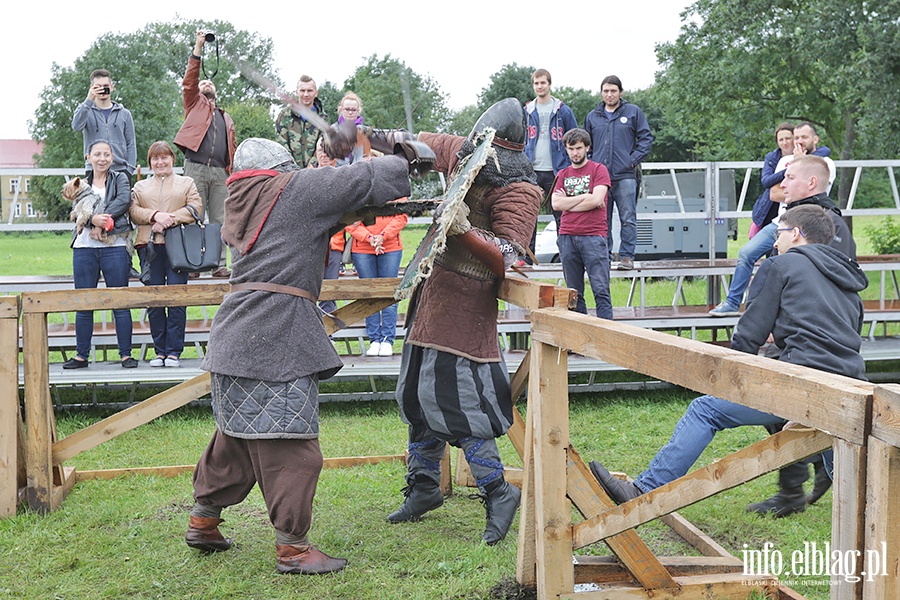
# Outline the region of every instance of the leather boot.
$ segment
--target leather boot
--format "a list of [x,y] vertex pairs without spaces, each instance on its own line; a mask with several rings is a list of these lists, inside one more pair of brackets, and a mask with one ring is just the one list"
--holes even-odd
[[279,573],[286,574],[322,574],[340,571],[348,564],[347,559],[328,556],[313,546],[309,545],[284,545],[276,544],[277,563],[276,568]]
[[832,480],[828,475],[823,462],[817,461],[813,463],[815,468],[814,486],[810,494],[806,496],[806,504],[811,505],[818,501],[832,485]]
[[224,519],[190,516],[189,528],[185,536],[187,545],[205,552],[216,552],[228,550],[233,544],[232,539],[224,537],[218,529],[218,525],[223,522]]
[[403,522],[418,521],[427,512],[443,505],[443,494],[440,489],[438,482],[426,475],[409,473],[407,477],[407,486],[402,490],[406,498],[400,508],[387,516],[387,521],[394,524]]
[[521,491],[516,487],[508,483],[503,478],[484,486],[485,495],[475,495],[483,500],[486,510],[486,526],[482,538],[488,546],[493,546],[502,540],[508,532],[520,503]]
[[764,501],[748,505],[746,510],[762,515],[768,515],[779,518],[804,511],[806,506],[806,496],[802,485],[809,478],[809,467],[807,462],[803,460],[779,469],[779,491],[772,497]]

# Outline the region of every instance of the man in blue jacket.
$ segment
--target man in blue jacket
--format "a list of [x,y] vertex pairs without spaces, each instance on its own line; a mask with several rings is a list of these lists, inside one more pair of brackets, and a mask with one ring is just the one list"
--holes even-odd
[[[537,69],[532,75],[532,85],[537,97],[525,105],[527,120],[526,142],[524,153],[533,164],[539,186],[543,190],[545,198],[552,192],[554,179],[558,172],[571,164],[562,138],[566,132],[577,127],[577,122],[571,109],[563,101],[551,96],[551,74],[545,69]],[[560,211],[553,211],[558,231],[560,222]],[[532,250],[534,250],[534,240],[532,240]]]
[[608,246],[611,253],[613,248],[612,229],[612,213],[613,205],[617,206],[621,227],[621,241],[619,251],[619,270],[629,270],[633,269],[637,234],[636,221],[637,175],[638,166],[649,154],[654,139],[645,116],[639,107],[622,99],[622,82],[616,75],[609,75],[602,81],[601,90],[603,102],[587,115],[584,128],[592,137],[592,152],[590,159],[606,166],[610,174],[612,185],[607,202]]

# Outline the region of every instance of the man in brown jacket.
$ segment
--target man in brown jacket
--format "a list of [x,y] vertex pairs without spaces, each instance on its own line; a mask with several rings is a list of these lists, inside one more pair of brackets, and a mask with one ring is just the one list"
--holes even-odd
[[[194,180],[203,202],[204,211],[210,223],[224,223],[225,213],[225,201],[228,194],[226,179],[232,168],[236,144],[235,126],[231,117],[223,110],[216,106],[216,88],[212,81],[199,79],[202,49],[205,43],[206,32],[198,31],[195,43],[182,84],[185,121],[173,141],[185,154],[184,175]],[[230,272],[226,267],[225,244],[223,244],[218,269],[212,273],[214,277],[230,277]]]

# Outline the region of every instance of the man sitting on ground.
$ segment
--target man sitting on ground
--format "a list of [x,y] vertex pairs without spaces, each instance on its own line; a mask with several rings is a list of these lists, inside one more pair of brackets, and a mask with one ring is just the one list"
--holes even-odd
[[[771,333],[781,353],[779,360],[859,379],[865,379],[865,365],[860,353],[863,304],[857,293],[867,287],[868,279],[856,262],[827,244],[834,238],[834,226],[829,213],[820,206],[805,205],[792,208],[781,217],[775,245],[780,254],[762,263],[751,286],[748,306],[735,331],[731,348],[756,355]],[[605,467],[595,460],[589,464],[592,472],[615,503],[622,503],[670,482],[686,474],[718,431],[745,425],[786,424],[780,417],[705,394],[694,400],[676,426],[671,438],[633,483],[614,478]],[[796,167],[795,163],[788,167],[788,178]],[[830,450],[825,462],[830,465]]]

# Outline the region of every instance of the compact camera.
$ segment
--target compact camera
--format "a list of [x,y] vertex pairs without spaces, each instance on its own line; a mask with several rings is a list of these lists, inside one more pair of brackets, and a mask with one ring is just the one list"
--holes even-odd
[[112,92],[109,85],[104,85],[101,89],[99,93],[102,94],[108,95]]
[[216,37],[215,33],[213,32],[209,31],[205,33],[205,41],[207,42],[211,42],[215,41]]

